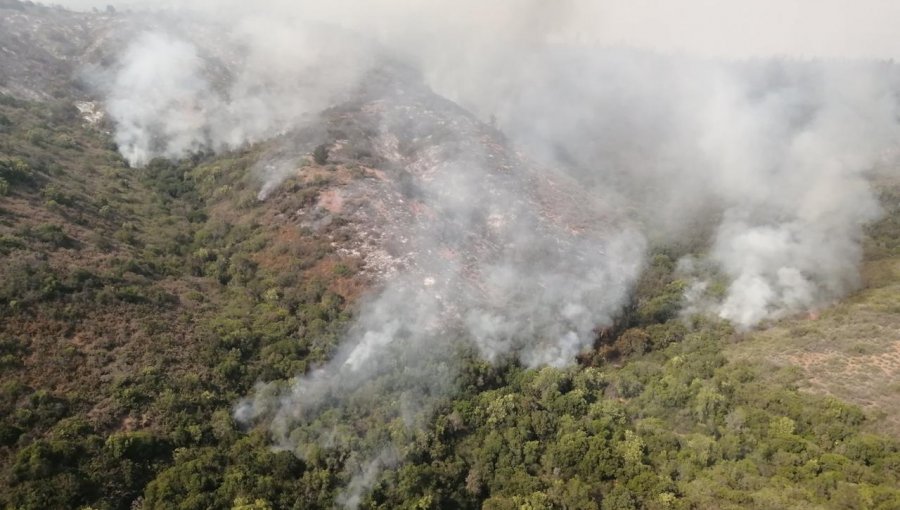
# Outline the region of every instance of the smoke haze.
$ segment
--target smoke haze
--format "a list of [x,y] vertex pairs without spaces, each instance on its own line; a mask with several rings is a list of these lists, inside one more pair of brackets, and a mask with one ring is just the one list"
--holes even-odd
[[[648,239],[676,239],[699,219],[714,222],[712,245],[699,259],[717,268],[730,282],[723,299],[712,300],[703,293],[708,275],[694,274],[693,309],[716,314],[745,330],[768,320],[826,305],[857,286],[863,227],[880,213],[867,174],[890,154],[898,138],[900,76],[893,64],[869,61],[765,59],[737,60],[609,47],[597,31],[613,23],[585,2],[412,2],[397,0],[377,3],[348,1],[293,4],[274,2],[266,12],[207,10],[198,2],[192,22],[141,32],[119,56],[104,94],[122,154],[135,166],[157,156],[180,157],[197,150],[238,148],[316,122],[318,112],[347,98],[390,60],[417,70],[432,89],[473,113],[463,113],[412,85],[378,100],[378,145],[383,157],[413,174],[414,192],[404,198],[429,212],[391,226],[405,241],[406,263],[363,302],[334,360],[289,384],[262,386],[236,408],[240,421],[268,420],[277,444],[307,458],[315,448],[346,448],[360,455],[346,467],[355,475],[341,501],[354,508],[381,468],[402,459],[403,434],[394,425],[416,428],[457,389],[462,360],[476,357],[492,363],[515,360],[529,367],[566,365],[592,345],[596,328],[609,326],[622,309],[641,270]],[[384,450],[360,451],[361,438],[339,431],[352,412],[377,413],[382,401],[393,403],[378,435]],[[525,157],[505,155],[470,142],[489,135],[480,120],[492,119]],[[433,141],[421,151],[401,157],[389,148],[396,133]],[[263,174],[265,194],[276,188],[285,171]],[[556,183],[557,199],[547,207],[545,182]]]
[[[790,2],[763,0],[748,2],[741,0],[680,0],[676,2],[661,2],[654,0],[566,0],[543,3],[554,12],[566,12],[568,37],[605,45],[621,45],[658,51],[733,58],[785,56],[790,57],[900,58],[900,43],[895,34],[900,5],[891,0],[794,0]],[[49,3],[75,9],[105,8],[109,4],[121,9],[146,9],[195,10],[203,12],[206,20],[221,12],[244,16],[258,12],[260,5],[233,0],[154,0],[56,0]],[[366,4],[342,1],[347,15],[365,19],[373,10],[385,17],[385,9],[398,5],[408,12],[457,13],[449,2],[421,4],[402,0],[380,0]],[[296,12],[323,8],[310,2],[287,2],[283,0],[270,0],[264,3],[266,10],[279,9]],[[485,6],[461,1],[480,16],[482,11],[470,8]],[[538,3],[531,2],[529,13]],[[321,2],[333,7],[335,2]]]

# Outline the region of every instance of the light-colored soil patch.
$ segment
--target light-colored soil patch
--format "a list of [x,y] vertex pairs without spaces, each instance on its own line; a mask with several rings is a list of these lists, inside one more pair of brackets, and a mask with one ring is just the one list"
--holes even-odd
[[321,192],[319,196],[318,207],[322,208],[333,214],[341,214],[343,211],[344,199],[339,189],[332,188]]

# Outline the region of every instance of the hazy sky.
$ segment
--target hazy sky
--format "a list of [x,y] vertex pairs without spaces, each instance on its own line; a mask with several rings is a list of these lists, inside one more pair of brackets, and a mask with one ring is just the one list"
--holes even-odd
[[[900,58],[900,38],[895,34],[900,22],[900,1],[894,0],[547,0],[548,4],[575,6],[578,15],[570,18],[575,26],[566,27],[565,33],[580,40],[622,44],[666,51],[682,51],[695,54],[733,56],[763,56],[776,55]],[[212,5],[218,8],[229,0],[194,0],[175,2],[164,0],[149,2],[138,0],[54,0],[54,4],[75,8],[105,7],[108,3],[120,8],[143,5]],[[259,10],[267,3],[278,4],[280,0],[271,0],[253,4]],[[396,4],[399,0],[383,0]],[[404,0],[420,5],[415,0]]]
[[896,31],[900,21],[900,2],[893,0],[630,0],[599,2],[600,39],[657,48],[676,49],[707,54],[758,55],[786,54],[796,55],[900,57],[900,41]]

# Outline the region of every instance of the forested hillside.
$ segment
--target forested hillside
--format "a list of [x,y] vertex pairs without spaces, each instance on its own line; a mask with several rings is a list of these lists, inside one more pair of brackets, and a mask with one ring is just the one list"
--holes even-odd
[[[453,393],[439,395],[423,426],[410,426],[395,410],[401,405],[387,398],[403,371],[385,372],[352,393],[344,405],[318,414],[288,434],[293,444],[274,448],[268,423],[237,423],[234,406],[261,382],[282,389],[331,360],[354,317],[395,261],[379,266],[364,252],[387,227],[380,222],[414,210],[415,178],[383,155],[386,135],[370,123],[375,107],[434,117],[430,122],[388,124],[397,154],[433,156],[448,138],[455,151],[484,145],[504,176],[523,164],[501,132],[427,90],[398,68],[388,67],[352,99],[323,111],[313,125],[235,150],[197,151],[185,159],[156,159],[133,169],[118,152],[109,121],[96,116],[77,90],[62,90],[47,98],[0,97],[0,507],[11,509],[91,508],[96,509],[314,509],[343,505],[377,509],[475,508],[496,509],[900,509],[900,430],[896,416],[900,296],[900,183],[885,176],[876,182],[885,215],[865,231],[865,289],[814,316],[794,315],[765,323],[756,331],[738,331],[727,321],[689,309],[679,259],[709,251],[711,235],[703,224],[675,240],[665,236],[652,240],[643,273],[611,326],[593,331],[593,346],[568,367],[530,367],[510,357],[488,362],[473,349],[461,349]],[[302,161],[261,197],[264,181],[253,169],[287,145]],[[357,491],[352,485],[369,465],[360,451],[375,451],[386,444],[399,445]],[[568,183],[537,184],[542,205]],[[565,225],[562,199],[545,214]],[[863,365],[862,372],[836,367],[834,358]],[[328,446],[305,439],[331,437]],[[399,83],[404,94],[385,94]]]
[[[266,429],[240,430],[231,419],[231,406],[257,382],[290,378],[327,358],[361,288],[357,261],[335,255],[336,226],[314,232],[286,223],[281,212],[310,206],[321,190],[338,181],[339,168],[318,165],[310,155],[306,179],[292,178],[266,202],[256,200],[258,184],[245,172],[255,150],[218,157],[204,156],[176,163],[155,161],[143,169],[126,168],[100,127],[89,124],[67,102],[32,103],[5,97],[2,106],[3,190],[2,453],[4,506],[12,508],[92,507],[128,508],[137,500],[147,508],[201,508],[252,505],[285,508],[329,507],[352,459],[341,451],[313,454],[308,462],[269,448]],[[723,351],[732,341],[749,342],[725,325],[701,319],[686,322],[678,316],[681,283],[672,275],[677,252],[661,246],[641,282],[626,320],[598,339],[597,350],[575,368],[526,370],[514,365],[491,366],[473,358],[462,382],[464,393],[446,401],[425,431],[393,430],[386,434],[413,434],[398,469],[387,474],[363,504],[370,507],[602,508],[767,508],[793,506],[840,508],[895,508],[900,502],[897,480],[900,456],[896,440],[867,432],[867,416],[854,405],[797,390],[802,374],[752,361],[729,362]],[[894,256],[895,215],[872,228],[874,257]],[[365,415],[347,421],[365,429]]]

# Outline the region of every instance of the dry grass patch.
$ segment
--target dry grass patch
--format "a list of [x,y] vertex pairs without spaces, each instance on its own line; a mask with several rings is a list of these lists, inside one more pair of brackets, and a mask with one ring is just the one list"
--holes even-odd
[[761,359],[779,366],[799,368],[802,377],[800,381],[805,390],[833,396],[859,405],[872,420],[871,427],[900,437],[900,257],[869,262],[863,272],[866,288],[843,302],[823,311],[817,319],[803,318],[786,319],[764,330],[748,335],[740,342],[729,347],[726,352],[730,359]]

